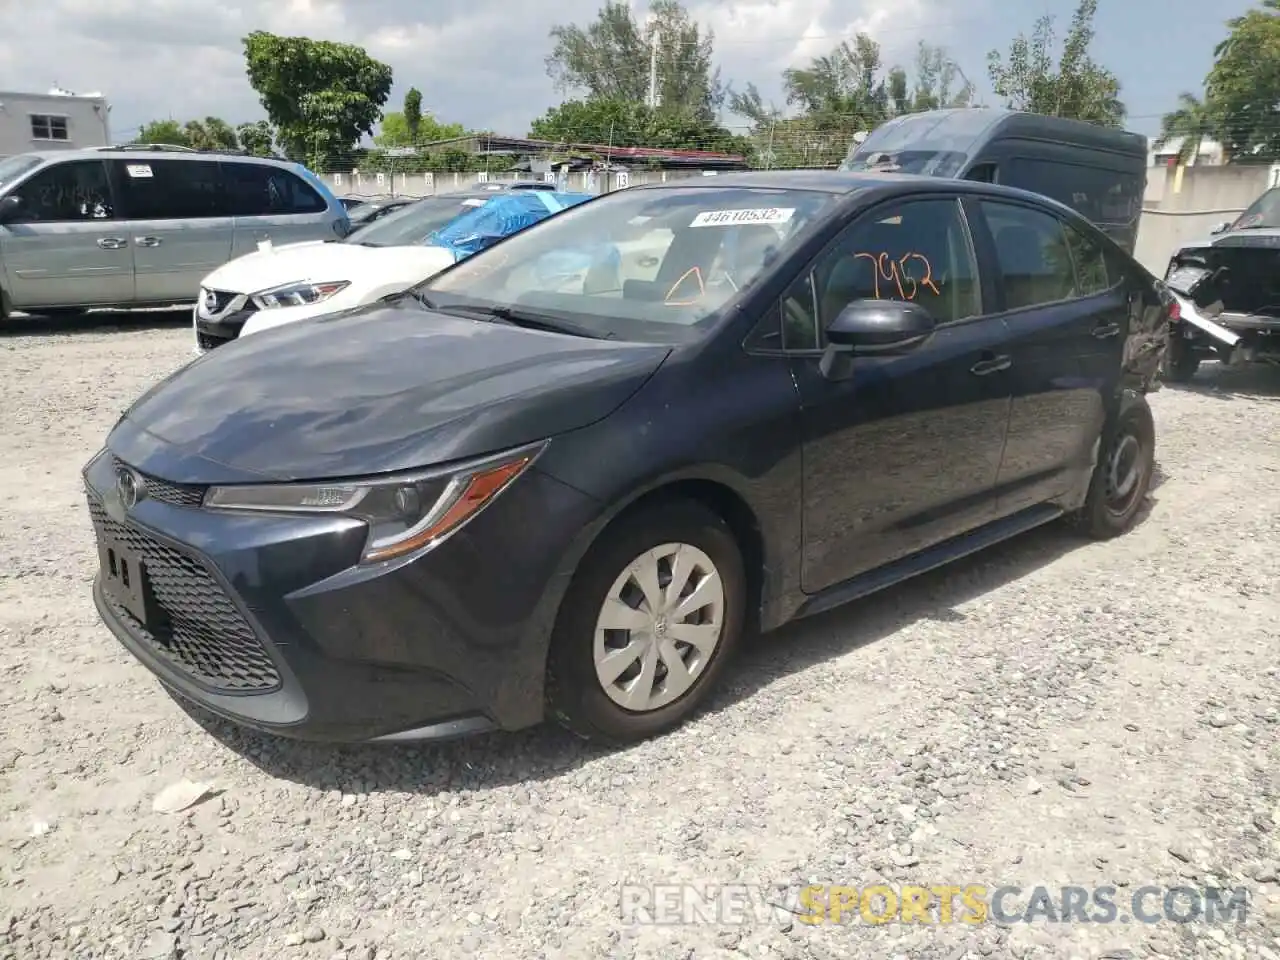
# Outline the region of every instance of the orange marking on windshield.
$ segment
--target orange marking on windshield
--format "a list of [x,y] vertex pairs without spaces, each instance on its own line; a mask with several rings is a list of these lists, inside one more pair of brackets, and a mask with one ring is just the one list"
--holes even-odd
[[[664,305],[683,306],[689,306],[694,304],[704,296],[706,292],[705,284],[699,267],[695,266],[686,271],[670,288],[664,298]],[[672,296],[679,287],[692,276],[698,282],[698,294],[690,300],[671,300]]]

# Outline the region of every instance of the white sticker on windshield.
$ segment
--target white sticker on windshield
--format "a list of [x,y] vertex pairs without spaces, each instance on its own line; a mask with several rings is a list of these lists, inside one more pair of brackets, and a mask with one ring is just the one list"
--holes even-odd
[[690,224],[690,227],[701,227],[750,224],[777,224],[789,222],[795,212],[795,208],[762,208],[758,209],[724,210],[720,211],[706,211],[698,214]]
[[462,201],[462,206],[479,207],[486,204],[486,199],[476,198],[467,198]]
[[126,168],[129,176],[133,178],[153,178],[153,173],[151,167],[147,164],[129,164]]

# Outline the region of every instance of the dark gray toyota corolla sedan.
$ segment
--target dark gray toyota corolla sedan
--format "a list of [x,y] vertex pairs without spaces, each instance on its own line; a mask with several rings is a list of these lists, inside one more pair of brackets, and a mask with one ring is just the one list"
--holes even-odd
[[150,390],[127,411],[83,472],[102,565],[93,592],[104,623],[172,692],[242,724],[297,737],[351,741],[437,738],[531,725],[550,714],[585,736],[624,743],[672,728],[708,697],[742,637],[842,603],[1065,515],[1095,537],[1115,536],[1135,521],[1151,477],[1155,433],[1146,401],[1166,340],[1170,309],[1152,276],[1077,214],[1041,197],[991,185],[902,176],[808,172],[728,176],[619,191],[558,214],[384,303],[279,328],[211,352]]

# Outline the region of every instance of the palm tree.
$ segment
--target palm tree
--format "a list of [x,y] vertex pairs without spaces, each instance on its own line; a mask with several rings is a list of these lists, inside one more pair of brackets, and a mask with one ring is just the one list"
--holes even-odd
[[1190,93],[1182,92],[1178,99],[1179,107],[1162,118],[1161,133],[1153,142],[1155,148],[1160,149],[1173,139],[1181,138],[1177,159],[1180,166],[1190,159],[1198,156],[1204,141],[1218,139],[1218,122],[1209,105]]

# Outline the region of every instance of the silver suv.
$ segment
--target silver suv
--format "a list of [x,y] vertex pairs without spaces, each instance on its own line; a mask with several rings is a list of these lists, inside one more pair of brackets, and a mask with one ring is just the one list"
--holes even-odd
[[13,309],[49,315],[73,314],[92,307],[138,307],[194,302],[203,277],[228,261],[255,250],[260,242],[284,243],[342,237],[351,229],[348,213],[322,181],[301,165],[275,160],[158,146],[126,146],[23,154],[0,160],[0,319]]

